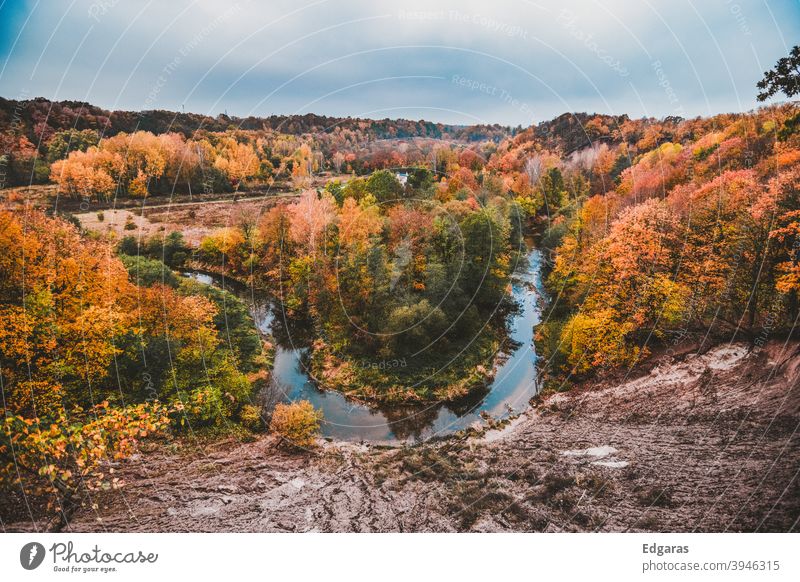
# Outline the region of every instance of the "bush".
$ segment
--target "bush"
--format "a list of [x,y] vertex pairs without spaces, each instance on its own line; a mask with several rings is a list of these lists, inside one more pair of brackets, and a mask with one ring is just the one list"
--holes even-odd
[[239,416],[241,424],[246,428],[255,432],[263,430],[264,426],[260,407],[250,404],[245,404],[241,410]]
[[123,254],[133,256],[139,255],[139,246],[136,237],[131,235],[127,235],[120,240],[117,247],[117,252]]
[[288,404],[277,404],[274,410],[270,424],[270,431],[276,434],[295,446],[300,447],[311,447],[319,433],[322,413],[314,408],[309,401],[304,400]]
[[136,230],[137,227],[131,216],[128,216],[124,225],[124,230]]
[[144,245],[143,253],[150,257],[161,260],[166,264],[174,268],[180,268],[189,256],[190,251],[183,237],[182,233],[175,231],[164,236],[160,235],[156,235],[148,239]]
[[97,212],[96,217],[97,215],[97,219],[99,222],[103,222],[104,220],[104,214],[101,210],[100,212]]
[[219,388],[215,386],[204,386],[193,390],[188,393],[179,391],[177,400],[174,404],[174,419],[177,423],[176,428],[184,427],[188,422],[189,426],[202,426],[221,425],[230,414],[230,403],[224,396]]
[[123,483],[104,469],[111,460],[118,460],[130,456],[136,449],[137,442],[147,436],[161,433],[167,428],[167,409],[159,403],[133,405],[122,408],[115,408],[104,402],[86,411],[76,407],[68,412],[63,409],[50,418],[25,417],[7,414],[0,427],[0,490],[7,491],[21,486],[24,491],[50,497],[50,508],[63,512],[74,494],[83,489],[90,490],[116,488]]
[[149,287],[155,284],[163,284],[174,288],[178,288],[178,279],[174,272],[161,261],[141,256],[120,255],[120,259],[130,274],[131,278],[137,285]]

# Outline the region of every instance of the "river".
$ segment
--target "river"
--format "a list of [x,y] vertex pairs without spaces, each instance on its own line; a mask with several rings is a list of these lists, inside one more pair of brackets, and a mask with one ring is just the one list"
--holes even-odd
[[[309,378],[303,362],[307,347],[288,341],[276,346],[273,379],[285,401],[308,400],[323,413],[322,436],[339,440],[388,444],[410,443],[453,433],[483,421],[482,414],[499,420],[523,411],[537,391],[536,356],[533,340],[533,330],[540,318],[541,272],[542,254],[527,240],[525,259],[520,261],[511,278],[511,293],[520,308],[509,316],[509,334],[516,348],[504,356],[498,365],[494,379],[486,389],[459,402],[401,406],[369,406],[346,398],[339,392],[321,389]],[[275,316],[276,308],[269,299],[256,296],[248,289],[238,290],[225,285],[247,303],[255,323],[263,333],[271,333],[280,322]],[[195,272],[185,274],[203,283],[220,286],[224,283],[216,277]]]

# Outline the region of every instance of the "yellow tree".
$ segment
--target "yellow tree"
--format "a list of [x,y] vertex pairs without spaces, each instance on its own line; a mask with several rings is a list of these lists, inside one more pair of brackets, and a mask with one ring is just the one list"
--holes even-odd
[[259,170],[259,160],[255,151],[251,145],[246,143],[239,143],[235,139],[228,137],[221,140],[218,149],[218,153],[215,163],[216,167],[225,173],[237,192],[243,182],[257,174]]

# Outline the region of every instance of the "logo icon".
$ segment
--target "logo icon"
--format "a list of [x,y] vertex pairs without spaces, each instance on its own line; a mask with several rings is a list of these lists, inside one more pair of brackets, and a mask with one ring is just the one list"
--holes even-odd
[[33,570],[40,566],[45,557],[45,549],[43,545],[37,542],[30,542],[23,546],[20,552],[20,562],[23,568],[27,570]]

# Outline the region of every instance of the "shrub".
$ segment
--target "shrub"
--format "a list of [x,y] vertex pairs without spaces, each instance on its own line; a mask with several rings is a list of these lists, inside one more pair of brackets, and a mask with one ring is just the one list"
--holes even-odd
[[205,386],[195,389],[190,392],[178,392],[178,398],[174,404],[174,421],[177,421],[176,428],[183,427],[188,423],[190,425],[202,426],[221,425],[230,414],[230,403],[224,396],[219,388],[215,386]]
[[136,230],[137,227],[131,216],[128,216],[124,225],[124,230]]
[[127,255],[134,256],[139,254],[139,246],[136,237],[131,235],[127,235],[122,238],[118,244],[117,249],[119,253]]
[[178,279],[174,272],[161,261],[141,256],[120,255],[120,259],[128,271],[132,279],[137,285],[150,287],[155,284],[163,284],[174,288],[178,288]]
[[96,217],[97,215],[97,219],[99,222],[103,222],[104,220],[104,214],[101,210],[100,212],[97,212]]
[[204,383],[199,386],[192,387],[195,374],[190,373],[177,378],[177,384],[189,384],[190,387],[178,391],[174,407],[177,413],[173,418],[181,428],[187,423],[205,426],[217,425],[221,426],[234,416],[239,409],[251,396],[252,387],[245,376],[238,371],[229,357],[223,357],[206,367]]
[[309,401],[304,400],[288,404],[277,404],[274,410],[270,424],[270,431],[276,434],[293,445],[299,447],[309,447],[313,445],[319,432],[322,413],[314,408]]
[[190,251],[183,237],[182,233],[175,231],[165,235],[156,235],[149,238],[144,245],[143,253],[153,258],[161,260],[166,264],[172,267],[177,268],[181,267],[188,257]]
[[74,494],[82,489],[115,488],[122,484],[120,480],[105,471],[109,461],[122,459],[135,452],[137,443],[142,438],[163,432],[167,426],[167,409],[159,403],[133,405],[123,408],[114,408],[106,401],[86,411],[76,408],[69,411],[61,410],[53,417],[46,419],[7,415],[0,427],[0,490],[21,486],[33,494],[51,495],[51,508],[63,507]]
[[261,431],[264,427],[261,411],[260,407],[251,404],[247,404],[242,407],[239,415],[240,421],[243,426],[253,431]]

